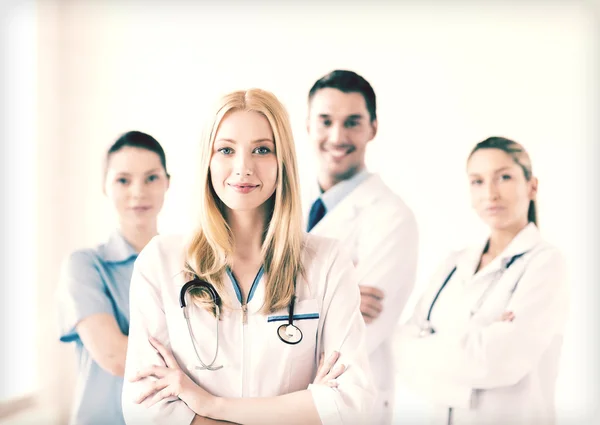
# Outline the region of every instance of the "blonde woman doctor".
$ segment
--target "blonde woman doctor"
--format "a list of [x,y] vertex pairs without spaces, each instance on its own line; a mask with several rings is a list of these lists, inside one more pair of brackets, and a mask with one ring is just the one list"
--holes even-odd
[[451,255],[434,276],[431,284],[422,297],[411,320],[401,329],[398,357],[402,381],[439,407],[440,423],[455,424],[554,424],[554,394],[568,305],[564,258],[559,250],[544,240],[536,225],[536,197],[538,182],[533,175],[529,156],[520,144],[504,138],[492,137],[481,142],[472,150],[467,166],[473,207],[490,229],[489,237],[482,244]]
[[[208,424],[222,421],[249,424],[365,424],[375,395],[365,347],[365,325],[360,312],[360,296],[351,260],[336,241],[303,233],[294,145],[289,119],[282,104],[270,93],[254,89],[234,92],[224,97],[217,106],[203,138],[200,164],[203,192],[199,228],[191,237],[157,236],[143,251],[136,262],[131,285],[131,320],[122,400],[126,422],[130,424]],[[321,353],[332,362],[318,368],[318,360]]]

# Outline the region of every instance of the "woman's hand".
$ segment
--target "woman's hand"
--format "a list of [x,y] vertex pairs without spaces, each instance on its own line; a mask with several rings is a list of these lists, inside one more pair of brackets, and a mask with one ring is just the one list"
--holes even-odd
[[324,358],[324,352],[320,356],[319,367],[313,384],[325,385],[334,388],[338,386],[337,378],[346,370],[345,365],[336,363],[340,356],[340,352],[334,351],[325,363]]
[[149,342],[155,348],[162,358],[166,366],[159,366],[153,365],[141,370],[129,380],[133,382],[150,377],[158,378],[151,382],[149,389],[140,395],[135,402],[149,408],[158,402],[166,398],[177,397],[183,401],[198,415],[205,416],[211,411],[211,407],[216,403],[217,398],[206,391],[193,382],[189,376],[180,368],[176,360],[170,351],[154,338],[150,337]]

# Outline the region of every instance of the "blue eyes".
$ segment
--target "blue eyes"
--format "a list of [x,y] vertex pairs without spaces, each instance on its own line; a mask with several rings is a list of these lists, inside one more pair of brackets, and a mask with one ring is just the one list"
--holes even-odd
[[[261,155],[266,155],[272,152],[268,147],[262,146],[254,149],[252,152]],[[223,147],[216,150],[219,152],[225,155],[230,155],[234,153],[233,149],[229,147]]]
[[234,152],[233,151],[231,148],[226,147],[218,149],[218,153],[219,152],[225,155],[229,155]]
[[266,147],[259,147],[254,150],[255,154],[256,153],[263,155],[267,154],[271,152],[271,150]]

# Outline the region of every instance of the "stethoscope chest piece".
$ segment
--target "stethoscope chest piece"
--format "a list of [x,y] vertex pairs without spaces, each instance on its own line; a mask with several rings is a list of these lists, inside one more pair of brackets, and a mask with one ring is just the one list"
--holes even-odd
[[296,326],[292,324],[283,324],[278,327],[277,333],[282,342],[292,345],[298,344],[303,338],[302,331]]
[[431,323],[427,320],[420,328],[418,336],[421,338],[431,335],[435,333],[435,331],[431,325]]

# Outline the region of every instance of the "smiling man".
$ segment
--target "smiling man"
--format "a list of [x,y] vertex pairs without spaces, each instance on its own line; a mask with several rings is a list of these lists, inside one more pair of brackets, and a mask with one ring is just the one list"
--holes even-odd
[[335,70],[318,80],[309,91],[309,114],[307,125],[309,137],[317,154],[318,166],[318,196],[314,196],[308,217],[307,232],[340,239],[352,255],[357,271],[361,295],[361,312],[367,325],[367,340],[370,362],[379,393],[374,409],[375,413],[373,424],[390,424],[392,420],[394,397],[394,370],[392,346],[393,332],[414,285],[417,264],[418,230],[414,215],[400,197],[387,187],[379,176],[368,171],[365,164],[366,148],[377,134],[376,96],[370,84],[361,76],[351,71]]

